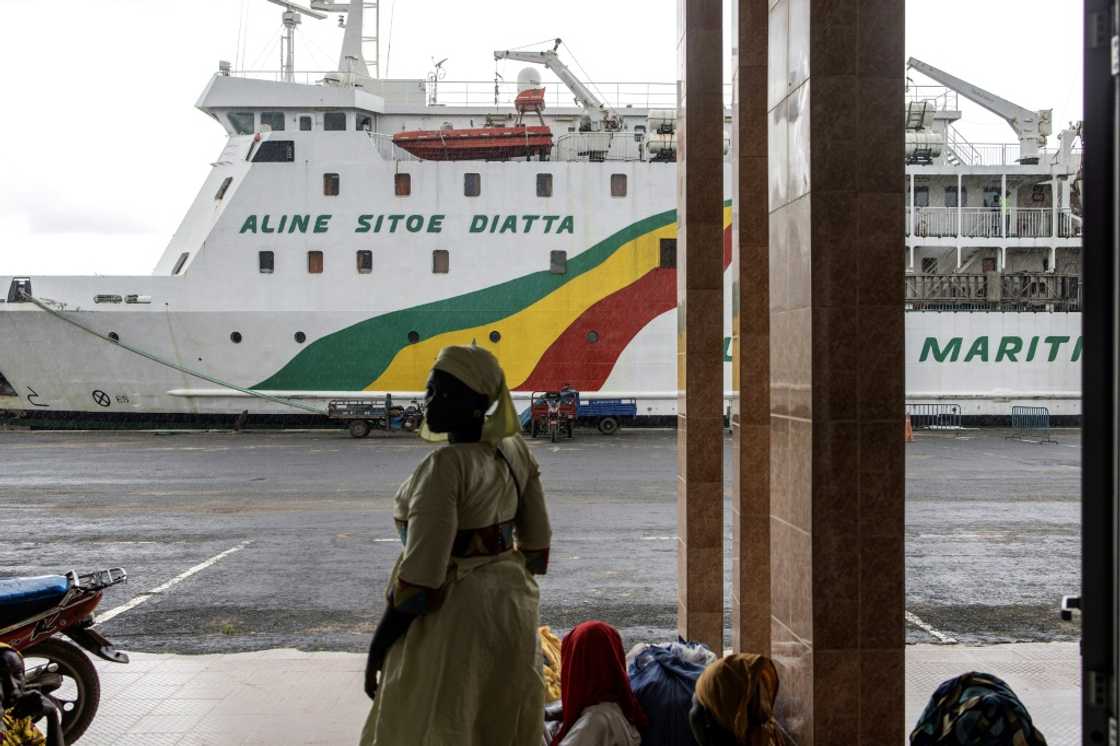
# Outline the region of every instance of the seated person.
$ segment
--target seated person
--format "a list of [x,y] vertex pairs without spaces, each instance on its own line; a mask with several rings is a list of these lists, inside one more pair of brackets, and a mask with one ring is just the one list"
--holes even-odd
[[[60,711],[53,701],[38,692],[25,691],[24,662],[20,653],[4,643],[0,643],[0,707],[3,713],[0,723],[0,746],[64,746]],[[43,717],[47,718],[47,734],[46,738],[33,723]]]
[[554,746],[639,746],[647,719],[630,686],[620,635],[609,625],[596,620],[580,624],[565,636],[561,648],[561,693],[562,711],[561,720],[546,727],[546,742]]
[[776,721],[773,712],[779,686],[777,671],[771,659],[757,655],[737,654],[728,656],[715,662],[702,673],[697,681],[689,718],[693,734],[699,746],[793,746],[793,742]]
[[1045,736],[1035,728],[1025,707],[1008,685],[1000,679],[990,674],[970,672],[943,682],[936,690],[910,736],[910,746],[1046,746]]

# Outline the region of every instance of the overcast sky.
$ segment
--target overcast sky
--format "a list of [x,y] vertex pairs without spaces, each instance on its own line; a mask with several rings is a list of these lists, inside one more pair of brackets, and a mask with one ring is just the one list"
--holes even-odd
[[[250,69],[278,69],[281,8],[260,0],[61,0],[48,4],[0,0],[4,21],[0,51],[7,114],[0,118],[0,274],[142,274],[150,272],[224,144],[221,127],[193,107],[220,58]],[[590,77],[598,81],[673,81],[676,71],[676,0],[569,0],[551,6],[517,0],[382,0],[382,64],[389,77],[424,77],[434,59],[447,58],[448,80],[492,80],[495,70],[491,50],[525,45],[560,36]],[[1081,8],[1074,0],[907,0],[907,52],[1028,108],[1054,108],[1055,131],[1081,116]],[[322,70],[335,68],[342,33],[333,18],[303,23],[297,44],[297,68]],[[1010,128],[989,114],[970,109],[960,129],[974,142],[1014,141]],[[522,64],[502,62],[501,73],[512,80]],[[730,24],[729,2],[725,2],[725,26]],[[724,55],[730,64],[730,41]]]

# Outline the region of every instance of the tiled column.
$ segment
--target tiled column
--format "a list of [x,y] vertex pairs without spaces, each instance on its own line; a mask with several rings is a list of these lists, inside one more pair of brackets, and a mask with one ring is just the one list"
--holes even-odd
[[770,0],[768,43],[771,377],[771,500],[772,646],[783,676],[778,712],[802,746],[899,744],[904,742],[904,443],[903,194],[904,0]]
[[723,649],[723,487],[722,483],[723,321],[723,183],[723,136],[721,0],[678,0],[678,248],[678,497],[678,628],[684,638],[702,641],[718,652]]
[[732,648],[738,652],[770,653],[770,402],[769,397],[770,359],[768,210],[767,195],[767,36],[768,0],[739,0],[733,28],[734,120],[733,143],[732,330],[732,387],[738,396],[732,402],[733,440],[731,514],[733,536],[731,610]]

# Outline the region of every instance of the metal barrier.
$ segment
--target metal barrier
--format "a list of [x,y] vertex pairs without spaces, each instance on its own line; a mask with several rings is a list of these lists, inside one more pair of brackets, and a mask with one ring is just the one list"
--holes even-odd
[[931,404],[908,404],[906,406],[906,414],[911,420],[912,429],[939,430],[962,430],[960,404],[943,403]]
[[1047,407],[1025,406],[1012,406],[1011,411],[1011,422],[1014,432],[1006,439],[1023,439],[1029,435],[1038,436],[1040,444],[1045,443],[1058,443],[1050,437],[1050,413]]

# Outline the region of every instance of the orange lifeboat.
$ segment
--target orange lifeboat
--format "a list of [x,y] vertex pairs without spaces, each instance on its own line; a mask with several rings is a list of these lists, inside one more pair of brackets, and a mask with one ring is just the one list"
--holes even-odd
[[[519,118],[514,126],[506,126],[459,129],[418,130],[397,132],[393,137],[394,143],[416,157],[428,160],[506,160],[520,157],[546,159],[554,146],[551,129],[545,125],[541,113],[544,108],[545,88],[533,88],[518,92],[514,104]],[[530,112],[537,114],[540,125],[529,126],[523,123],[524,115]]]
[[551,129],[546,126],[513,126],[458,129],[418,130],[397,132],[393,137],[394,143],[416,157],[427,160],[503,160],[513,158],[536,156],[541,159],[546,158],[552,149],[553,139]]

